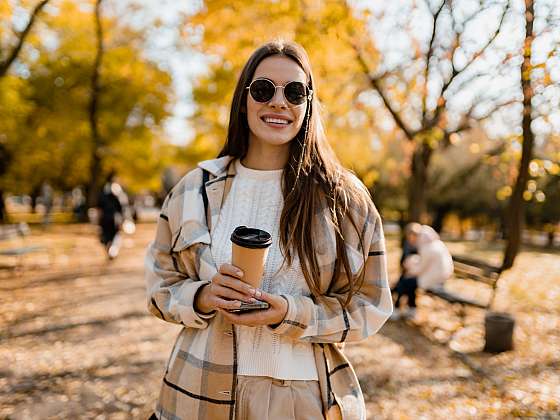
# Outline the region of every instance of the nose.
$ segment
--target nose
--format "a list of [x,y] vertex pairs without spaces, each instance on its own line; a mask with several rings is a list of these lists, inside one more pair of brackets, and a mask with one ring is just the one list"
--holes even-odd
[[283,87],[277,87],[275,91],[275,93],[273,97],[269,102],[269,106],[276,108],[284,109],[287,108],[287,105],[283,90]]

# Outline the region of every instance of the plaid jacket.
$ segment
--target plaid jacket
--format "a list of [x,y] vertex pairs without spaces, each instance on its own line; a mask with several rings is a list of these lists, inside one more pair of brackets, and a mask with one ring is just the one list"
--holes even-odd
[[[168,195],[163,205],[155,239],[149,246],[145,261],[148,310],[153,314],[165,321],[183,325],[168,360],[156,409],[158,419],[172,420],[187,419],[230,420],[234,418],[237,361],[236,338],[233,326],[220,315],[203,316],[194,311],[193,304],[197,290],[209,282],[217,270],[210,249],[210,228],[215,225],[223,202],[235,173],[232,156],[202,162],[179,182]],[[347,280],[344,271],[335,284],[331,284],[336,256],[335,235],[328,207],[321,209],[314,223],[314,232],[318,264],[321,270],[320,284],[323,295],[317,298],[306,296],[287,296],[289,308],[284,321],[273,331],[295,339],[313,343],[325,416],[334,404],[338,404],[344,420],[365,419],[365,404],[357,378],[351,365],[335,343],[361,340],[377,332],[392,313],[392,301],[387,278],[384,239],[380,217],[373,203],[369,199],[367,205],[351,206],[350,210],[363,234],[365,250],[361,248],[353,226],[343,226],[351,269],[354,274],[366,269],[364,285],[344,310],[341,305]],[[202,191],[202,167],[210,173],[210,179],[206,183],[209,216],[205,215]],[[362,255],[368,257],[364,268]]]

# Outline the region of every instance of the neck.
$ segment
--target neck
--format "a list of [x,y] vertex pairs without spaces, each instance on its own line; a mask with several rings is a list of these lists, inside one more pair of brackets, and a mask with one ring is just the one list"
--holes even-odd
[[280,145],[272,145],[256,139],[250,134],[249,143],[249,148],[246,156],[242,160],[242,164],[247,168],[259,170],[272,170],[283,169],[288,161],[289,155],[290,142]]

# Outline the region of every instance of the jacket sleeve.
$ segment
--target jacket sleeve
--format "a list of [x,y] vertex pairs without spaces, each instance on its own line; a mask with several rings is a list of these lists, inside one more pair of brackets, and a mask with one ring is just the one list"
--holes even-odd
[[346,299],[345,291],[348,285],[347,275],[343,271],[327,295],[316,297],[284,295],[288,302],[288,311],[284,320],[275,328],[270,328],[276,333],[286,335],[303,341],[319,343],[334,343],[348,341],[358,341],[376,333],[391,315],[393,308],[392,299],[387,277],[384,234],[383,233],[381,219],[372,202],[367,216],[364,240],[364,246],[368,253],[365,265],[361,268],[366,271],[363,284],[344,309],[343,304]]
[[194,309],[194,302],[196,294],[201,287],[209,283],[208,281],[201,281],[197,279],[194,271],[190,276],[186,274],[186,270],[179,268],[182,264],[181,257],[172,251],[172,235],[168,219],[169,195],[165,201],[158,221],[155,240],[149,245],[145,259],[145,277],[147,293],[147,304],[149,312],[161,319],[168,322],[180,324],[193,328],[205,328],[208,324],[208,320],[214,316],[198,314]]

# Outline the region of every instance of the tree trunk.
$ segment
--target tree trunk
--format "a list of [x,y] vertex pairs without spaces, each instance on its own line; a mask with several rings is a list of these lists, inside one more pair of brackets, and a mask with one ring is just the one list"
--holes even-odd
[[102,185],[101,160],[101,158],[97,152],[92,156],[92,160],[90,166],[90,181],[87,187],[87,208],[94,207],[97,205],[99,195]]
[[529,178],[529,165],[532,159],[534,142],[534,135],[531,129],[532,115],[532,102],[533,92],[531,86],[531,50],[533,38],[533,29],[534,11],[533,0],[525,0],[526,8],[525,14],[526,32],[524,47],[524,58],[520,69],[523,100],[522,137],[523,135],[522,154],[516,181],[508,207],[507,218],[507,240],[502,267],[504,270],[512,267],[515,259],[519,251],[521,242],[521,234],[524,220],[525,210],[525,205],[523,197]]
[[95,207],[98,198],[101,176],[101,164],[102,160],[101,153],[101,149],[103,145],[103,141],[99,132],[98,119],[98,106],[100,91],[100,72],[103,56],[103,34],[101,22],[101,6],[102,0],[97,0],[95,6],[95,20],[97,47],[92,76],[91,81],[91,95],[89,107],[89,120],[92,138],[92,151],[90,167],[90,177],[89,184],[86,189],[87,191],[87,203],[88,207]]
[[400,230],[400,242],[401,250],[402,248],[403,250],[406,237],[406,227],[407,223],[406,216],[404,211],[399,211],[399,217],[398,222]]
[[438,233],[441,233],[443,227],[443,223],[446,216],[449,212],[450,211],[449,206],[441,206],[437,208],[436,208],[432,224],[433,229]]
[[408,222],[422,222],[426,213],[427,207],[427,199],[426,194],[428,182],[428,167],[432,153],[432,149],[427,144],[422,144],[417,147],[413,154],[411,161],[411,174],[408,186]]

